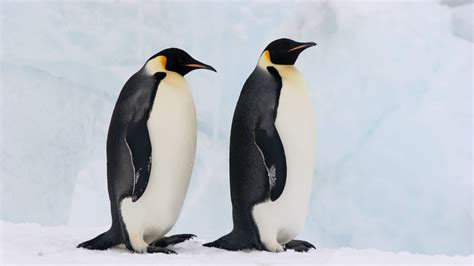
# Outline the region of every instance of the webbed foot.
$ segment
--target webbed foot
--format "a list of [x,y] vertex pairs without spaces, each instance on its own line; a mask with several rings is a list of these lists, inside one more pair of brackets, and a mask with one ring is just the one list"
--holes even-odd
[[308,242],[301,240],[292,240],[284,245],[284,248],[287,249],[291,249],[297,252],[307,252],[311,249],[316,249],[315,246]]
[[170,245],[174,245],[196,237],[196,235],[192,234],[176,234],[178,235],[174,235],[167,237],[165,237],[150,244],[151,246],[158,247],[166,247]]
[[147,253],[158,253],[173,254],[177,254],[176,252],[170,249],[162,247],[150,246],[148,246],[147,249]]

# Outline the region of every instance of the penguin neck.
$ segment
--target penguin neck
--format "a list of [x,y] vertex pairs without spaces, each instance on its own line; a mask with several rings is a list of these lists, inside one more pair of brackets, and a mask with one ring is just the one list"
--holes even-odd
[[268,50],[267,50],[262,53],[262,54],[259,59],[257,67],[267,70],[267,67],[274,67],[282,78],[286,78],[287,75],[298,74],[299,74],[299,72],[297,68],[292,65],[287,65],[275,64],[271,61],[270,54]]
[[164,82],[170,83],[170,85],[177,87],[187,87],[187,85],[186,81],[183,76],[173,71],[170,71],[166,69],[166,63],[167,59],[166,57],[161,55],[154,58],[148,61],[145,65],[145,70],[148,75],[153,75],[158,72],[162,72],[167,74],[163,81]]

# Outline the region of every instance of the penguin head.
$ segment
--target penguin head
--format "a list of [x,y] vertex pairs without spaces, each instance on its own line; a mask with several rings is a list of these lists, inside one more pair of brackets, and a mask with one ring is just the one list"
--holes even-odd
[[217,72],[212,66],[203,63],[197,60],[192,57],[186,52],[180,49],[176,48],[168,48],[152,56],[147,62],[145,66],[151,72],[155,73],[161,71],[170,71],[175,72],[183,76],[192,71],[198,69],[205,69]]
[[301,52],[308,48],[317,45],[313,42],[297,42],[290,39],[285,38],[281,38],[274,41],[269,44],[265,49],[262,55],[268,56],[270,60],[273,64],[286,65],[293,65],[296,61],[298,57]]

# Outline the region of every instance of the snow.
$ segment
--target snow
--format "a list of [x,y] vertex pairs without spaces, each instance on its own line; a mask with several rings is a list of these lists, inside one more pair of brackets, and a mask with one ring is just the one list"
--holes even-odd
[[[1,220],[18,223],[29,222],[50,226],[86,227],[74,241],[84,240],[98,232],[87,227],[110,226],[110,215],[105,176],[105,143],[108,124],[117,95],[127,78],[143,64],[145,59],[165,47],[174,46],[183,48],[196,58],[215,67],[219,73],[196,71],[187,76],[196,104],[199,128],[196,161],[190,186],[182,212],[172,233],[188,232],[197,234],[204,239],[213,240],[230,231],[232,222],[228,175],[228,142],[233,111],[243,83],[257,63],[258,56],[269,41],[281,37],[317,42],[318,46],[304,51],[296,65],[306,77],[316,112],[317,138],[316,172],[310,209],[304,230],[298,237],[314,243],[331,254],[342,247],[371,248],[392,252],[407,251],[426,254],[469,255],[474,253],[473,238],[474,223],[472,165],[472,76],[473,70],[472,3],[450,7],[434,1],[331,1],[290,3],[270,1],[149,2],[113,1],[77,2],[41,1],[35,2],[1,1],[1,149],[0,190],[2,205]],[[360,251],[346,250],[356,262]],[[63,248],[55,241],[50,248]],[[50,229],[35,227],[42,232]]]
[[1,256],[0,261],[2,265],[11,263],[60,264],[146,264],[150,263],[157,264],[227,264],[250,265],[305,264],[321,265],[344,264],[374,264],[378,265],[393,264],[409,264],[413,265],[434,264],[445,265],[449,264],[464,265],[472,265],[474,255],[466,256],[444,256],[438,255],[432,256],[402,252],[395,253],[379,251],[375,249],[365,249],[361,250],[349,248],[329,249],[322,248],[305,253],[299,253],[292,251],[288,251],[281,253],[273,253],[262,251],[251,251],[231,252],[218,249],[202,247],[205,240],[197,238],[172,247],[179,255],[153,254],[132,254],[122,246],[104,251],[94,251],[74,248],[78,243],[101,232],[104,228],[70,227],[66,226],[50,227],[43,227],[37,224],[17,224],[6,222],[1,222],[2,237],[1,242]]
[[456,7],[452,9],[452,30],[455,35],[470,41],[474,41],[474,32],[473,28],[474,20],[474,4],[472,1],[470,4]]

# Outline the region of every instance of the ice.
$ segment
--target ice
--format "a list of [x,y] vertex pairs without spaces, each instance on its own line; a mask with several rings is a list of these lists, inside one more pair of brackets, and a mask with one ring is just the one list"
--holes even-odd
[[[345,247],[430,254],[467,255],[474,253],[472,241],[474,224],[472,198],[472,81],[473,43],[466,36],[473,31],[467,20],[472,3],[451,7],[434,1],[420,2],[269,2],[67,2],[5,2],[1,3],[1,148],[1,177],[2,219],[11,222],[75,226],[48,229],[35,225],[24,229],[32,232],[32,242],[37,244],[35,229],[58,235],[47,243],[68,255],[82,255],[87,251],[67,250],[67,245],[87,239],[100,231],[86,229],[92,226],[109,227],[110,216],[105,176],[105,145],[107,128],[115,101],[124,82],[154,53],[169,46],[181,47],[199,60],[214,66],[218,72],[196,71],[187,76],[196,104],[199,129],[197,155],[192,179],[183,210],[172,233],[195,233],[202,239],[213,240],[231,230],[231,208],[228,177],[228,142],[233,111],[243,83],[256,65],[258,56],[269,41],[283,36],[319,44],[300,55],[297,66],[306,77],[317,118],[317,167],[310,210],[304,230],[298,237],[315,244],[337,263],[340,253],[364,264],[364,251],[327,249]],[[59,236],[62,229],[75,239],[60,240]],[[108,253],[86,253],[109,258]],[[376,251],[380,256],[400,256]],[[129,258],[128,254],[114,253],[120,258]],[[24,228],[7,223],[8,229]],[[51,256],[64,262],[62,255]],[[155,256],[142,256],[144,262]]]

